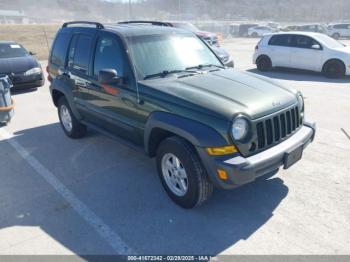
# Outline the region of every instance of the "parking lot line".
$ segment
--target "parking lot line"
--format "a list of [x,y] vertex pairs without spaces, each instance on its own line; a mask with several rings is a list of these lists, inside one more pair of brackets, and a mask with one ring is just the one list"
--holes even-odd
[[0,137],[7,141],[19,154],[47,183],[51,185],[90,226],[110,245],[117,254],[125,255],[128,254],[135,254],[135,252],[122,240],[120,236],[116,233],[107,225],[91,210],[81,201],[62,183],[57,179],[53,173],[44,166],[34,157],[20,144],[13,139],[14,135],[8,132],[4,129],[0,129]]

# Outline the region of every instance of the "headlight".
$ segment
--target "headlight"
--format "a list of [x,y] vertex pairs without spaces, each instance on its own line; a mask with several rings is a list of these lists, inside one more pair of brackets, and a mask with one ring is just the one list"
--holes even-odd
[[37,67],[33,68],[25,72],[24,75],[29,76],[27,75],[40,74],[42,71],[40,67]]
[[305,111],[304,110],[304,101],[303,97],[301,93],[299,93],[298,96],[298,106],[301,112]]
[[246,137],[246,136],[248,132],[248,123],[246,119],[242,118],[238,118],[233,122],[232,129],[232,135],[235,140],[241,140]]

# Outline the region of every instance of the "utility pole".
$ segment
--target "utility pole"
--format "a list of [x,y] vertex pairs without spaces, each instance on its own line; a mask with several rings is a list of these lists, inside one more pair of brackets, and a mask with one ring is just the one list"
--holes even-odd
[[132,5],[131,0],[129,0],[128,5],[128,20],[131,21],[132,19]]

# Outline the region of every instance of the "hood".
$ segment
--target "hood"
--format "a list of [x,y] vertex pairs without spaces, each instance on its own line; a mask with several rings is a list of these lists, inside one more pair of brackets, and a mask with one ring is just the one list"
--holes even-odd
[[21,73],[26,71],[32,68],[37,67],[39,66],[37,61],[31,56],[24,56],[26,57],[6,58],[1,58],[0,61],[0,73]]
[[274,82],[267,78],[254,74],[233,69],[228,69],[219,71],[181,78],[172,77],[168,78],[151,80],[146,80],[145,84],[161,91],[180,98],[188,102],[213,111],[227,119],[231,120],[234,114],[241,113],[245,114],[254,119],[259,118],[278,111],[297,102],[296,92],[286,88]]

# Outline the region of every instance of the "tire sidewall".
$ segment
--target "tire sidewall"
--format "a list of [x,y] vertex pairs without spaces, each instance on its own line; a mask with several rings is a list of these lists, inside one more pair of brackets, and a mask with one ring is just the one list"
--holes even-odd
[[[166,143],[162,143],[158,149],[157,154],[157,168],[159,177],[164,188],[167,193],[172,200],[181,206],[185,208],[191,208],[195,206],[199,197],[199,190],[198,186],[200,181],[199,181],[202,170],[195,165],[193,158],[184,145],[172,139],[167,139]],[[162,162],[163,156],[167,153],[171,153],[175,155],[181,162],[186,172],[188,180],[188,188],[186,194],[182,196],[175,195],[168,186],[163,175],[162,166]]]
[[[70,107],[67,101],[64,97],[63,97],[59,99],[58,104],[58,112],[60,123],[61,126],[66,135],[70,137],[72,136],[75,128],[75,119]],[[66,130],[65,126],[63,124],[61,116],[61,108],[63,105],[67,108],[71,117],[72,121],[72,129],[70,131]]]
[[265,56],[260,56],[259,58],[258,56],[257,62],[257,66],[258,70],[263,72],[265,71],[269,71],[271,69],[272,65],[271,59],[269,57]]

